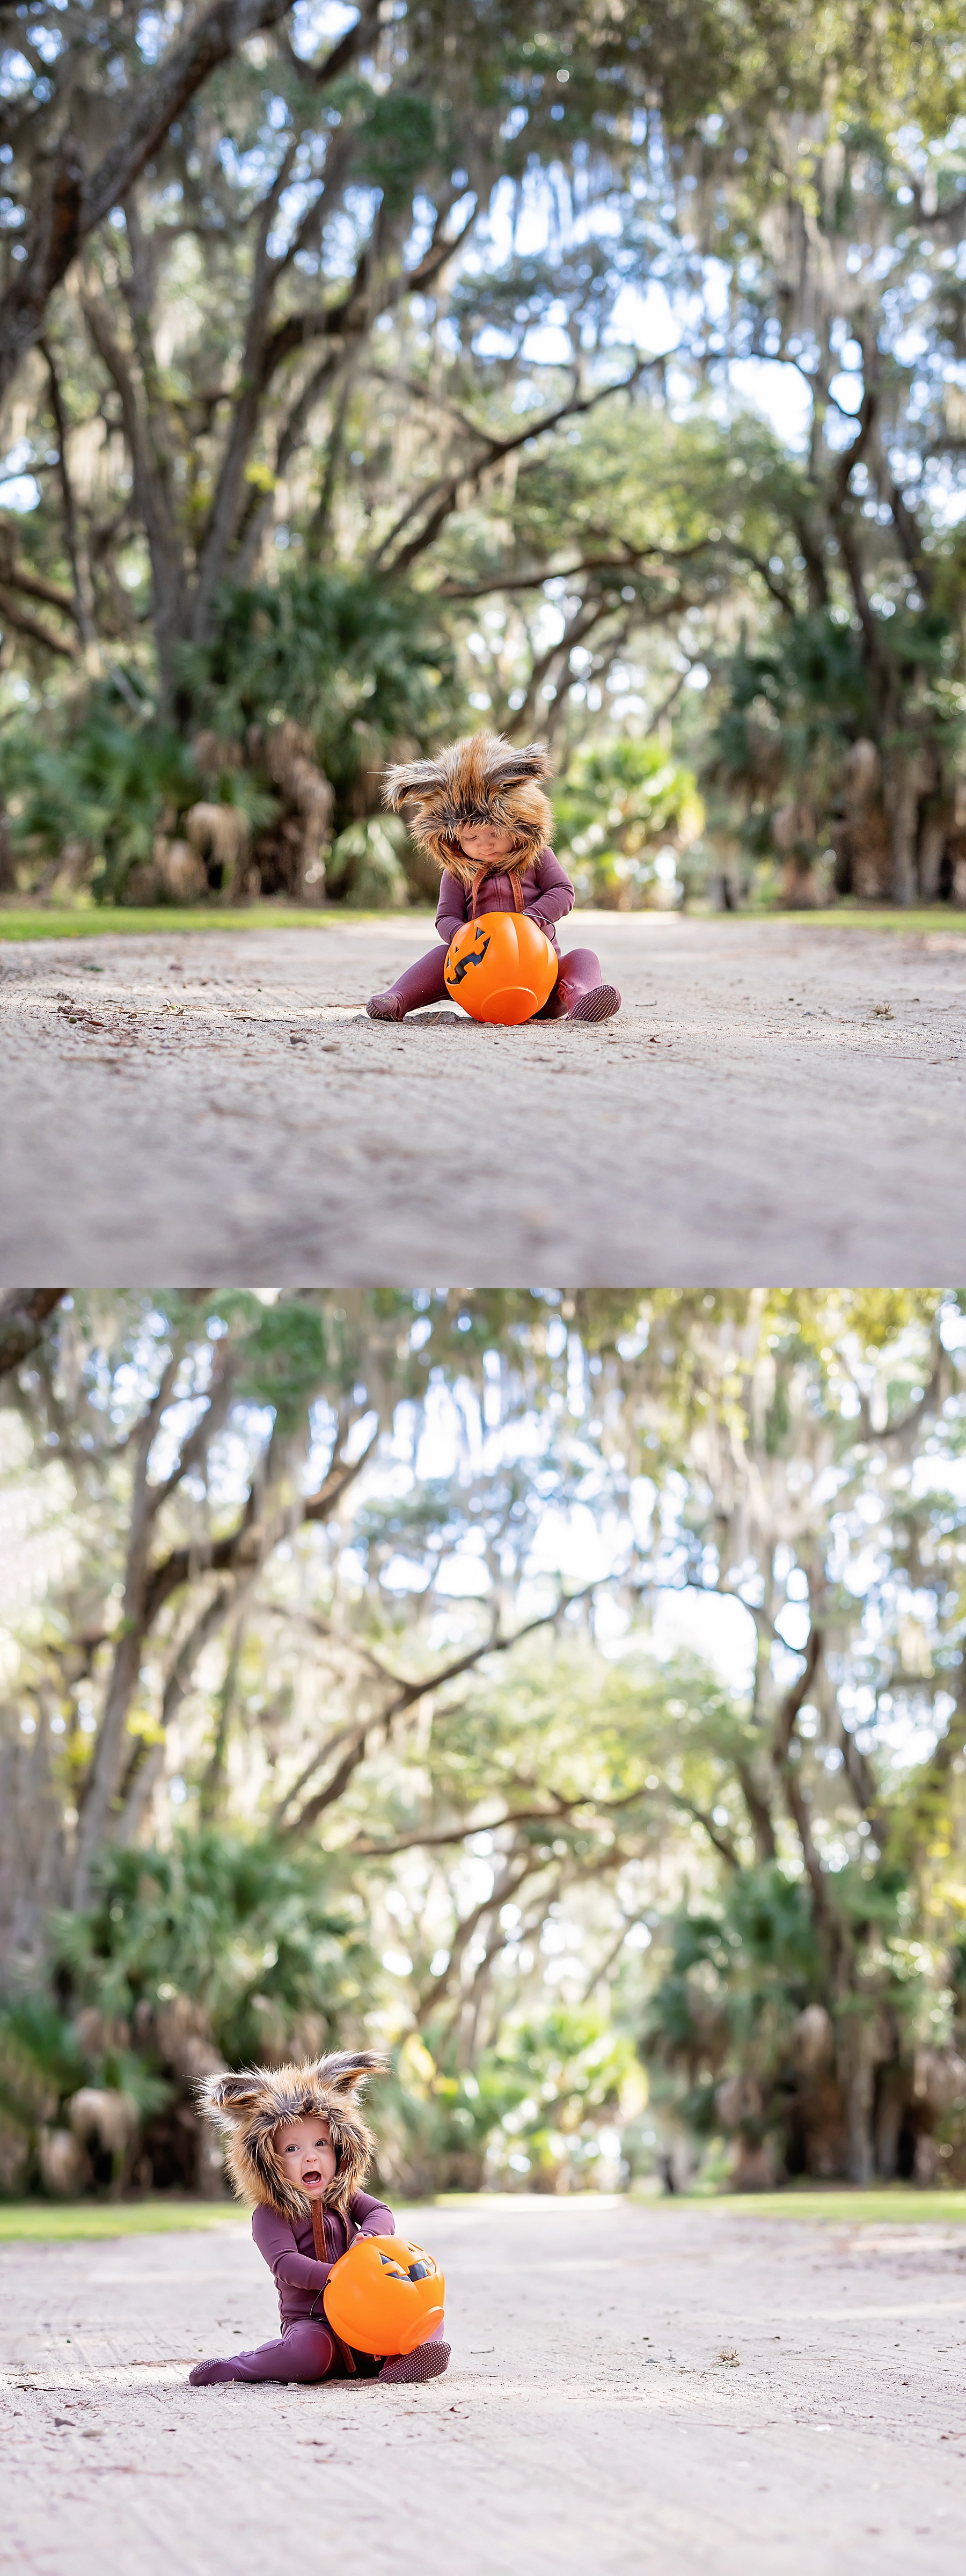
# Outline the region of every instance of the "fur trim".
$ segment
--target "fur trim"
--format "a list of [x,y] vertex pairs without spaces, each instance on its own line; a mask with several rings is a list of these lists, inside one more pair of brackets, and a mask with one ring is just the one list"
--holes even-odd
[[370,2075],[387,2072],[387,2059],[373,2051],[333,2053],[314,2061],[208,2076],[198,2088],[199,2108],[228,2138],[226,2165],[238,2197],[268,2206],[291,2223],[310,2213],[312,2202],[283,2175],[275,2153],[275,2137],[279,2127],[314,2112],[327,2118],[338,2159],[335,2176],[322,2195],[323,2203],[345,2212],[354,2193],[362,2187],[375,2142],[358,2112],[356,2097]]
[[487,824],[513,835],[512,851],[493,867],[522,870],[538,860],[551,835],[551,808],[538,782],[550,774],[551,763],[546,749],[535,743],[518,750],[501,736],[481,733],[446,746],[435,758],[391,767],[385,775],[384,802],[394,811],[407,802],[415,808],[409,829],[442,870],[449,869],[464,885],[473,885],[492,870],[470,862],[460,848],[460,833],[469,824]]

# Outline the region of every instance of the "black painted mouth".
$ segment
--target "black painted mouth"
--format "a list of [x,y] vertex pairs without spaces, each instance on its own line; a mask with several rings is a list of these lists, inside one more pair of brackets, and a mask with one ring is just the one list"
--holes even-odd
[[490,942],[490,936],[488,933],[482,940],[482,944],[476,944],[470,951],[463,954],[445,976],[448,987],[452,989],[464,980],[468,969],[482,963],[486,956]]

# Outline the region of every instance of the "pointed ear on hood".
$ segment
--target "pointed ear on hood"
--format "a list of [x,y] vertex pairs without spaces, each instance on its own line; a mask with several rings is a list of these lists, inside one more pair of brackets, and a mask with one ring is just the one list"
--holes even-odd
[[411,798],[427,799],[445,794],[453,785],[463,764],[459,755],[476,754],[482,783],[489,794],[497,796],[528,779],[542,779],[551,773],[552,762],[544,745],[533,743],[517,749],[498,736],[480,736],[465,744],[454,745],[441,757],[391,766],[385,771],[384,803],[394,811]]
[[503,743],[497,737],[488,762],[488,784],[499,794],[512,785],[531,778],[539,779],[550,775],[552,764],[549,754],[544,746],[536,743],[518,749]]
[[221,2114],[220,2125],[227,2126],[242,2118],[259,2104],[264,2096],[265,2070],[254,2068],[240,2072],[209,2075],[201,2080],[196,2089],[199,2108],[218,2119]]
[[480,872],[479,863],[468,860],[460,842],[463,830],[484,823],[509,836],[511,866],[519,871],[537,863],[553,832],[551,809],[541,783],[550,775],[552,764],[547,748],[538,742],[517,748],[500,735],[480,733],[443,746],[434,759],[394,765],[384,774],[384,802],[394,810],[410,804],[409,828],[416,842],[444,870],[451,870],[464,884],[474,883]]
[[275,2134],[283,2124],[317,2114],[328,2118],[337,2155],[336,2174],[324,2197],[334,2206],[348,2208],[354,2192],[362,2187],[374,2144],[360,2113],[357,2095],[369,2076],[387,2071],[388,2061],[381,2051],[335,2051],[316,2060],[268,2068],[257,2067],[205,2077],[197,2089],[199,2105],[227,2139],[226,2163],[238,2197],[265,2204],[296,2224],[311,2206],[302,2191],[282,2173],[275,2154]]
[[325,2087],[354,2096],[363,2088],[370,2075],[382,2074],[388,2071],[388,2059],[379,2052],[361,2051],[357,2052],[336,2052],[321,2058],[308,2070],[310,2077]]
[[446,769],[441,761],[425,760],[391,766],[386,770],[383,796],[384,802],[393,812],[413,795],[433,795],[443,791],[446,783]]

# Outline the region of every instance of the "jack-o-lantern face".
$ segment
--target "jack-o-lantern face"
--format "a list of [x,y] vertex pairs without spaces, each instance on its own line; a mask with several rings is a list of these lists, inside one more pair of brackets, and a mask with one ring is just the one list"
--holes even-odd
[[332,2268],[322,2299],[326,2316],[337,2335],[355,2351],[384,2356],[409,2353],[428,2338],[443,2320],[445,2284],[433,2257],[420,2248],[397,2237],[360,2236]]
[[559,959],[539,925],[522,913],[484,912],[455,932],[444,961],[444,976],[447,992],[476,1020],[514,1025],[529,1020],[548,999],[556,979]]

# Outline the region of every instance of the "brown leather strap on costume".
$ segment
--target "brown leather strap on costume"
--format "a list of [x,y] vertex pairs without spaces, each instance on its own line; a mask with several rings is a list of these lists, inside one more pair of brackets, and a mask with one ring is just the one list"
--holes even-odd
[[[317,2260],[326,2264],[330,2260],[325,2233],[324,2212],[319,2202],[313,2200],[311,2208],[314,2251]],[[348,2375],[357,2376],[355,2360],[350,2349],[335,2332],[330,2322],[326,2319],[328,2330],[332,2335]]]
[[514,909],[521,914],[524,909],[521,872],[515,868],[497,870],[486,870],[484,875],[475,879],[473,889],[471,919],[476,922],[478,896],[481,884],[485,883],[487,876],[493,873],[503,873],[508,876],[515,899]]

